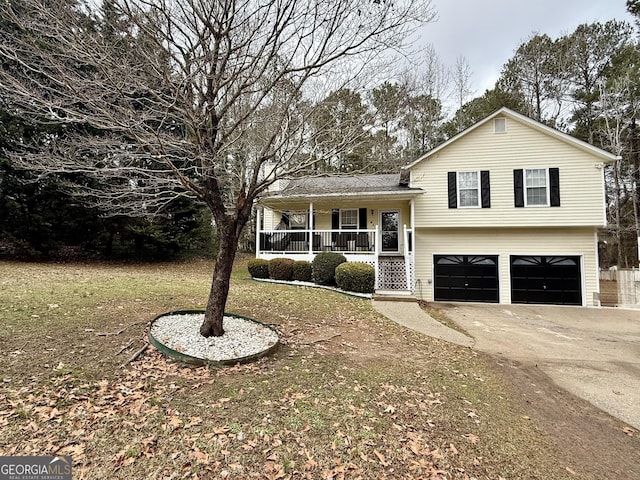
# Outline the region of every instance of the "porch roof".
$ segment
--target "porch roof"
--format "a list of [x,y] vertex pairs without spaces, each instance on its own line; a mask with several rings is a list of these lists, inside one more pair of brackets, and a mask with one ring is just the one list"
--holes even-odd
[[396,199],[409,199],[424,192],[421,188],[409,188],[405,182],[401,182],[401,174],[380,174],[376,175],[341,175],[318,177],[308,177],[292,179],[280,190],[268,196],[264,200],[306,199],[337,198],[369,198],[392,197]]

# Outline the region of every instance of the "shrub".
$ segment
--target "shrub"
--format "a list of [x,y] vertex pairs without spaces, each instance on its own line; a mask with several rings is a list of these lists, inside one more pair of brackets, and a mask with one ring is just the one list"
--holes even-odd
[[247,267],[250,274],[253,278],[269,278],[268,261],[264,259],[257,258],[249,261]]
[[362,293],[373,293],[375,285],[375,272],[374,267],[362,262],[351,262],[345,263],[338,266],[335,271],[335,279],[338,287],[344,290]]
[[308,282],[312,282],[312,266],[310,262],[306,261],[295,261],[293,265],[293,280]]
[[316,284],[325,285],[335,285],[335,270],[337,266],[347,261],[343,254],[333,252],[324,252],[317,254],[312,263],[313,280]]
[[293,268],[294,260],[287,258],[274,258],[268,262],[268,271],[270,279],[289,281],[293,279]]

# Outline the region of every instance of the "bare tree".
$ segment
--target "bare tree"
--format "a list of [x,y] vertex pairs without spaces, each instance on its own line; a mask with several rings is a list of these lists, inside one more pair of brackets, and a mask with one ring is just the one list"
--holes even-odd
[[511,90],[520,92],[526,101],[527,115],[541,122],[546,122],[556,126],[559,118],[563,112],[563,101],[569,89],[568,80],[570,68],[565,43],[553,40],[546,34],[534,34],[516,50],[513,57],[504,65],[501,75],[501,81],[503,85]]
[[610,20],[603,24],[597,23],[579,25],[573,33],[559,39],[559,43],[564,50],[568,60],[569,74],[572,85],[572,95],[574,103],[573,114],[573,119],[577,124],[576,130],[588,143],[595,143],[595,137],[597,128],[599,81],[607,77],[607,73],[611,66],[611,61],[624,47],[630,41],[632,28],[628,23],[614,20]]
[[[603,121],[600,130],[603,146],[620,157],[614,164],[612,170],[606,173],[610,176],[607,186],[613,184],[613,192],[608,193],[610,212],[608,223],[613,225],[613,233],[616,239],[617,257],[617,265],[621,267],[624,263],[622,243],[623,237],[622,232],[623,218],[624,204],[628,202],[628,191],[635,186],[627,185],[622,158],[625,148],[624,135],[627,125],[628,94],[630,82],[628,78],[615,79],[607,86],[604,81],[598,82]],[[634,206],[633,210],[636,233],[638,232],[638,221],[634,200]]]
[[[413,28],[434,18],[430,3],[422,0],[131,0],[110,0],[109,16],[71,6],[63,0],[0,0],[0,25],[10,25],[0,38],[0,97],[15,112],[34,121],[79,126],[73,134],[42,137],[37,145],[27,145],[13,160],[15,164],[42,173],[80,173],[96,182],[86,181],[82,191],[101,203],[107,212],[134,214],[149,211],[179,194],[198,198],[211,210],[221,238],[201,335],[222,336],[224,310],[229,291],[231,271],[241,232],[249,220],[254,200],[278,178],[304,171],[319,160],[314,149],[314,136],[306,130],[306,120],[313,112],[315,95],[344,87],[369,71],[381,57],[388,59],[389,46],[397,51]],[[104,35],[100,27],[114,18],[118,19],[110,35]]]
[[419,74],[419,82],[423,94],[427,95],[442,102],[445,100],[446,92],[448,90],[451,76],[451,74],[446,66],[442,62],[437,52],[432,44],[428,44],[422,51],[422,68]]
[[[469,99],[474,93],[471,87],[471,80],[472,72],[467,59],[463,56],[458,56],[453,69],[452,77],[453,89],[453,96],[459,112],[462,112],[462,108]],[[458,116],[458,130],[462,130],[464,127],[464,119],[462,116]]]

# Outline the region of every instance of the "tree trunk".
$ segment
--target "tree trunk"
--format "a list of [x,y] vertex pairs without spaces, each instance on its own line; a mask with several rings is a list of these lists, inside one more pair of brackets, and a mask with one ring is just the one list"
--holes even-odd
[[614,167],[615,200],[615,233],[617,244],[616,264],[619,269],[623,267],[622,241],[621,226],[621,220],[622,212],[621,203],[620,168],[620,160],[615,160]]
[[224,335],[223,323],[224,313],[229,291],[231,274],[238,245],[238,240],[236,235],[230,235],[224,232],[225,229],[221,229],[220,248],[216,260],[211,288],[205,313],[204,321],[200,329],[200,334],[205,337],[220,336]]
[[640,213],[640,153],[638,147],[638,138],[636,120],[635,115],[631,119],[630,131],[631,143],[631,150],[630,154],[633,167],[632,174],[633,183],[632,184],[633,191],[632,195],[633,201],[636,238],[636,247],[637,260],[634,266],[640,265],[640,225],[639,223]]

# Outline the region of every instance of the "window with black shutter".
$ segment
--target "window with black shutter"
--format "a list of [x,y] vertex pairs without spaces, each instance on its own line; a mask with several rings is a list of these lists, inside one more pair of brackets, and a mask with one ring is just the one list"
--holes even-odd
[[533,169],[517,169],[513,171],[514,177],[514,203],[515,207],[542,207],[547,206],[556,207],[560,206],[559,168],[535,168]]
[[465,208],[469,207],[474,208],[480,207],[485,208],[490,208],[490,188],[489,171],[461,171],[457,172],[448,172],[448,204],[449,208]]

